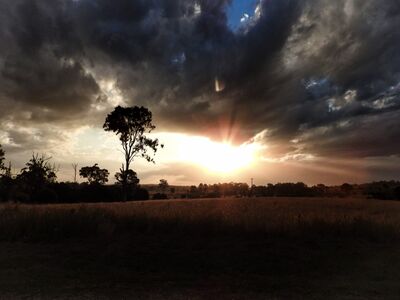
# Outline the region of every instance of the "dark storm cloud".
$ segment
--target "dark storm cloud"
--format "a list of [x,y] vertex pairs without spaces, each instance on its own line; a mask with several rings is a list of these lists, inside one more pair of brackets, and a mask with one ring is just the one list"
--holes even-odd
[[355,117],[348,121],[340,122],[330,126],[313,129],[308,132],[302,137],[300,137],[299,142],[304,144],[304,150],[312,154],[314,146],[318,150],[318,154],[326,156],[330,156],[334,153],[338,153],[343,157],[376,157],[390,155],[398,155],[400,152],[400,146],[397,139],[400,135],[400,129],[399,125],[400,111],[393,112],[382,113],[382,115]]
[[1,69],[0,98],[13,104],[8,111],[3,111],[3,115],[17,114],[24,110],[30,115],[29,119],[33,122],[57,122],[62,120],[81,116],[83,111],[89,110],[90,104],[100,96],[100,90],[92,75],[87,73],[81,64],[82,49],[79,45],[79,41],[70,34],[71,28],[68,17],[65,13],[66,8],[63,1],[17,1],[13,2],[1,1],[2,16],[1,25],[3,29],[1,38],[2,42],[0,47],[1,59]]
[[[240,141],[247,140],[262,131],[273,155],[280,156],[305,152],[317,155],[345,155],[370,156],[399,154],[399,140],[394,138],[398,132],[390,129],[399,125],[398,119],[400,86],[400,3],[396,0],[333,0],[264,0],[259,3],[258,12],[235,32],[227,25],[226,7],[231,1],[215,0],[128,0],[111,1],[105,0],[24,0],[10,1],[0,0],[0,69],[0,106],[2,119],[10,122],[63,124],[74,121],[76,126],[99,120],[107,112],[92,109],[99,103],[107,104],[108,100],[101,88],[101,81],[114,81],[128,104],[140,104],[148,106],[154,111],[159,127],[223,138],[230,137]],[[216,78],[226,86],[220,93],[215,93],[214,82]]]

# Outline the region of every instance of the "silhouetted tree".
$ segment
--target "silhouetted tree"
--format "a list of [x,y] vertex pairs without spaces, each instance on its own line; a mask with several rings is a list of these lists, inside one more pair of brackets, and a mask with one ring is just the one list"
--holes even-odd
[[319,184],[312,187],[311,186],[311,190],[312,196],[326,196],[328,193],[329,188],[323,184]]
[[90,185],[91,184],[100,184],[100,185],[104,184],[109,181],[108,180],[109,173],[107,169],[100,169],[100,167],[96,164],[92,166],[90,166],[82,167],[79,171],[80,176],[87,179]]
[[241,197],[248,196],[249,192],[249,187],[247,183],[236,183],[233,185],[234,193],[235,195]]
[[54,183],[57,177],[56,175],[57,169],[54,164],[50,164],[51,157],[47,157],[43,154],[40,156],[34,153],[31,159],[26,163],[26,167],[24,167],[18,177],[28,183],[32,186],[40,187],[47,183]]
[[352,185],[348,183],[343,183],[345,184],[342,184],[340,188],[341,188],[342,191],[346,194],[350,194],[352,192],[353,188],[353,186]]
[[200,183],[198,187],[198,191],[203,195],[207,193],[208,191],[208,185],[206,184]]
[[5,151],[4,153],[4,150],[2,148],[1,143],[0,145],[0,171],[4,169]]
[[10,160],[9,163],[7,167],[5,165],[3,168],[4,171],[3,176],[7,178],[12,178],[12,164]]
[[190,187],[188,191],[188,198],[199,198],[200,196],[200,194],[197,187],[194,185],[190,186]]
[[127,185],[136,186],[138,185],[140,181],[137,177],[137,173],[134,171],[130,169],[127,171],[122,168],[124,167],[120,168],[120,172],[118,172],[115,174],[115,178],[119,184],[124,184],[125,181]]
[[49,185],[55,182],[57,177],[56,175],[57,169],[55,165],[50,163],[51,157],[47,157],[43,154],[41,155],[33,153],[32,158],[26,163],[26,167],[22,169],[20,174],[17,177],[18,182],[22,185],[22,189],[27,192],[31,199],[31,201],[37,202],[40,201],[47,202],[51,202],[55,200],[56,196],[53,191],[48,188]]
[[164,179],[160,179],[158,186],[159,190],[163,193],[165,193],[169,186],[168,181]]
[[147,108],[135,106],[133,107],[125,107],[117,106],[114,111],[107,115],[103,128],[107,131],[111,131],[118,135],[121,142],[125,158],[124,172],[121,172],[122,177],[121,177],[124,190],[124,202],[127,198],[127,194],[128,176],[131,164],[135,157],[141,157],[150,162],[154,162],[154,159],[148,153],[149,150],[154,153],[158,150],[159,143],[158,139],[150,139],[145,135],[155,129],[155,127],[152,123],[152,113]]

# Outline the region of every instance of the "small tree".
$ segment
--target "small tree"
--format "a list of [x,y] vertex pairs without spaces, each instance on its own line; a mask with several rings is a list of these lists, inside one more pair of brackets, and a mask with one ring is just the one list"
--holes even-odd
[[21,182],[22,182],[29,193],[33,194],[39,191],[49,184],[55,182],[57,177],[56,175],[57,169],[55,165],[50,163],[51,157],[47,157],[43,154],[41,155],[33,153],[32,158],[26,163],[26,167],[23,168],[17,178]]
[[118,184],[123,184],[125,181],[127,185],[132,186],[136,186],[138,185],[140,181],[137,177],[137,173],[134,171],[130,169],[127,171],[126,171],[122,168],[124,167],[120,168],[120,172],[118,172],[115,174],[115,178]]
[[82,167],[79,171],[80,176],[87,179],[90,185],[91,184],[98,184],[102,185],[108,182],[108,179],[109,173],[107,169],[100,169],[100,167],[96,164],[92,166],[90,166]]
[[1,143],[0,145],[0,171],[4,169],[5,151],[4,153],[4,150],[2,148]]
[[348,183],[343,183],[345,184],[342,184],[340,188],[341,188],[341,189],[345,194],[349,194],[353,191],[353,187],[352,185]]
[[123,201],[127,200],[127,196],[128,176],[131,172],[130,165],[133,161],[135,157],[141,157],[145,159],[149,162],[154,162],[153,158],[149,153],[150,150],[155,154],[159,145],[158,139],[149,139],[146,135],[156,128],[152,123],[152,113],[147,108],[135,106],[133,107],[125,107],[117,106],[114,111],[107,115],[105,122],[103,127],[105,131],[111,131],[118,135],[124,152],[124,157],[125,163],[122,168],[119,179],[120,179],[123,186]]
[[116,183],[119,185],[123,185],[124,199],[129,197],[129,199],[130,199],[135,196],[138,190],[138,186],[140,181],[137,177],[137,176],[136,172],[130,169],[128,171],[124,170],[124,166],[123,165],[121,169],[120,167],[120,171],[115,174]]
[[4,172],[3,176],[7,178],[10,178],[11,180],[12,176],[12,164],[10,160],[9,163],[7,167],[5,165],[3,168]]
[[163,193],[165,193],[167,190],[169,186],[168,181],[164,179],[160,179],[158,186],[160,191]]
[[57,177],[56,175],[57,169],[55,165],[50,164],[51,157],[47,157],[43,154],[41,155],[33,153],[32,158],[26,163],[26,167],[23,168],[19,177],[28,180],[31,184],[36,186],[40,186],[47,183],[54,183]]

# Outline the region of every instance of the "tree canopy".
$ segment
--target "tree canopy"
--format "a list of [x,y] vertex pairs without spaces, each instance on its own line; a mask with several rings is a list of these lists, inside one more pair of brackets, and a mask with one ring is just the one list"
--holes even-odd
[[159,182],[158,186],[161,192],[165,192],[168,188],[169,186],[168,181],[165,179],[160,179]]
[[133,107],[125,107],[117,106],[114,111],[107,115],[103,128],[107,131],[112,131],[118,135],[125,153],[126,170],[129,169],[128,165],[132,162],[135,157],[141,157],[150,162],[154,162],[153,157],[148,153],[151,151],[156,152],[159,145],[158,139],[152,139],[145,136],[156,128],[152,123],[152,113],[147,108],[135,106]]
[[97,162],[95,165],[91,166],[82,167],[79,171],[80,176],[87,179],[89,184],[104,184],[108,182],[109,171],[106,169],[102,169],[98,166]]
[[134,171],[130,169],[127,171],[126,171],[122,168],[121,167],[120,172],[115,173],[115,177],[116,181],[120,184],[123,184],[125,179],[127,184],[132,186],[136,186],[138,185],[140,181],[137,177],[137,173]]
[[48,157],[43,154],[41,155],[33,153],[31,159],[27,162],[25,168],[21,169],[21,173],[18,175],[18,179],[23,182],[28,190],[36,191],[42,188],[47,184],[55,182],[57,178],[56,174],[57,170],[56,166],[50,163],[51,157]]

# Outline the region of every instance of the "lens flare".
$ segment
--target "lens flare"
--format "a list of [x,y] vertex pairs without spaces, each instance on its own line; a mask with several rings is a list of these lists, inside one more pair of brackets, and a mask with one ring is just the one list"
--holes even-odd
[[225,88],[225,82],[222,80],[218,78],[215,78],[215,90],[217,93],[222,92]]

